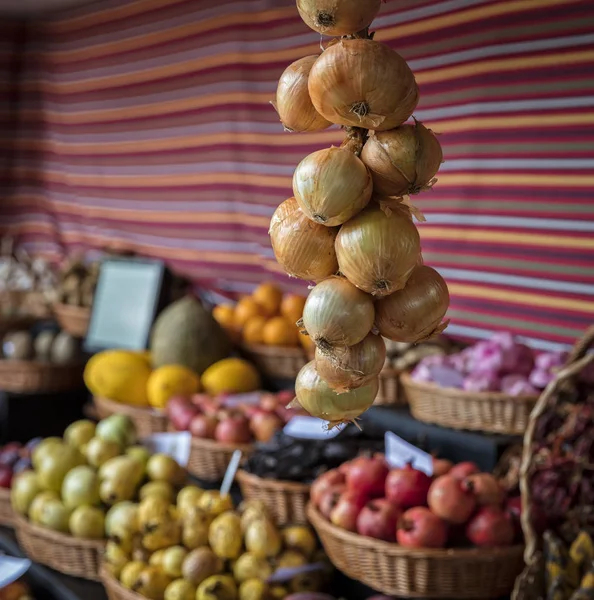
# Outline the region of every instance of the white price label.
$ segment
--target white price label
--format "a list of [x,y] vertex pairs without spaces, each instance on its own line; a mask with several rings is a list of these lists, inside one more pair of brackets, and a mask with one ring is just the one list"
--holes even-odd
[[232,395],[224,399],[222,403],[225,407],[230,408],[234,408],[241,405],[245,405],[256,406],[260,403],[261,397],[261,392],[252,392],[254,393],[238,394]]
[[397,468],[401,468],[409,464],[416,469],[423,472],[429,476],[433,476],[433,459],[431,455],[423,451],[391,432],[385,432],[385,453],[387,462],[393,467]]
[[19,579],[25,574],[32,564],[30,560],[26,559],[21,559],[5,555],[0,555],[0,590]]
[[149,449],[153,453],[160,453],[169,455],[177,461],[180,466],[186,468],[189,460],[191,445],[191,434],[186,431],[181,432],[159,433],[150,435],[142,440],[143,445]]
[[284,426],[283,433],[291,437],[303,439],[331,439],[337,436],[346,426],[346,424],[340,424],[328,430],[328,422],[318,418],[307,416],[295,416]]
[[301,566],[289,568],[280,568],[265,581],[268,583],[281,583],[292,579],[301,574],[323,570],[326,566],[322,563],[312,563]]

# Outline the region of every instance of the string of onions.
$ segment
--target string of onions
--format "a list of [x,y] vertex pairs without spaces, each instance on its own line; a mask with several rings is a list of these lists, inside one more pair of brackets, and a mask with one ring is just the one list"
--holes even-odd
[[320,377],[337,393],[342,393],[366,385],[378,376],[385,363],[386,351],[385,342],[381,336],[371,333],[365,337],[363,341],[353,346],[334,348],[334,354],[330,356],[316,349],[315,358],[316,369]]
[[332,124],[318,113],[311,102],[308,89],[308,78],[312,67],[318,57],[314,54],[300,59],[294,62],[284,71],[279,80],[276,95],[276,101],[273,105],[278,113],[285,130],[292,132],[311,132],[325,129]]
[[297,8],[304,22],[316,32],[331,36],[339,36],[353,34],[369,27],[379,11],[381,0],[297,0]]
[[372,133],[366,143],[361,154],[361,159],[370,170],[373,180],[374,193],[386,196],[401,196],[407,194],[414,194],[431,187],[436,182],[435,177],[443,160],[441,145],[432,131],[416,120],[414,125],[403,125],[393,130]]
[[341,227],[337,236],[335,246],[340,272],[354,285],[364,291],[375,296],[386,296],[403,288],[417,262],[420,252],[420,238],[409,212],[402,210],[392,210],[387,215],[377,204],[373,203],[360,213]]
[[364,164],[347,146],[339,148],[333,147],[313,152],[300,162],[293,176],[293,191],[298,204],[309,219],[326,226],[337,226],[343,224],[363,209],[369,202],[372,192],[372,183],[371,178]]
[[326,49],[314,64],[309,74],[308,87],[311,100],[318,113],[333,123],[381,131],[392,129],[402,124],[411,116],[417,105],[419,97],[418,88],[413,74],[404,59],[392,49],[385,45],[370,39],[343,39]]
[[274,253],[278,262],[290,276],[313,281],[318,281],[326,278],[338,272],[338,265],[334,245],[338,229],[317,224],[308,218],[300,208],[295,198],[289,198],[278,207],[271,218],[269,232]]
[[352,421],[358,417],[372,405],[377,394],[379,385],[378,377],[374,377],[368,384],[338,395],[319,375],[315,366],[315,362],[311,361],[302,368],[297,376],[295,388],[296,392],[296,401],[288,405],[293,407],[297,404],[307,411],[310,415],[329,421],[329,428],[341,423]]
[[352,346],[362,341],[372,329],[375,316],[373,301],[371,297],[358,289],[343,277],[332,277],[317,284],[311,291],[304,306],[302,319],[304,328],[323,354],[333,354],[335,346]]
[[421,264],[414,269],[404,289],[396,292],[376,302],[376,325],[381,335],[393,341],[415,343],[429,339],[443,332],[450,321],[442,322],[449,306],[449,291],[446,283],[439,273],[432,268]]

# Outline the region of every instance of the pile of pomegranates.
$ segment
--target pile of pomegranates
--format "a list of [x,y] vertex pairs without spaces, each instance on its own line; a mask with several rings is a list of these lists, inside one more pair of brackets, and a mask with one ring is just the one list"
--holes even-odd
[[390,469],[382,453],[370,457],[359,457],[323,474],[311,485],[311,501],[322,515],[338,527],[366,536],[398,544],[410,548],[437,548],[474,546],[491,548],[511,545],[521,541],[522,533],[520,523],[521,502],[519,497],[508,498],[494,475],[482,472],[472,461],[455,464],[445,460],[435,459],[433,478],[411,466]]
[[237,444],[247,444],[255,441],[266,442],[294,416],[305,413],[294,409],[287,409],[286,405],[295,396],[293,391],[282,391],[275,394],[266,392],[250,394],[242,397],[226,396],[214,397],[204,394],[195,394],[189,397],[181,396],[172,397],[167,404],[166,411],[171,424],[176,431],[189,431],[194,437],[217,440],[222,443]]

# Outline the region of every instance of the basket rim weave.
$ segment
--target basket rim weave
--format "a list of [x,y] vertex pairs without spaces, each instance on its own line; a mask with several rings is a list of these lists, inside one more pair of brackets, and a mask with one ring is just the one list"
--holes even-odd
[[58,302],[53,305],[54,312],[68,313],[83,317],[83,316],[90,315],[91,311],[91,307],[79,306],[65,303],[61,302]]
[[[123,587],[119,580],[117,579],[102,565],[99,573],[101,581],[108,592],[112,592],[113,596],[121,600],[146,600],[145,597],[133,591]],[[112,595],[108,594],[111,599]]]
[[306,356],[306,352],[304,348],[300,346],[286,346],[242,343],[242,348],[247,351],[256,354],[273,357],[277,356],[280,352],[288,356],[301,357]]
[[143,415],[152,414],[155,416],[166,418],[166,413],[159,409],[149,406],[139,406],[128,404],[104,397],[94,395],[93,398],[94,403],[101,405],[105,408],[111,410],[114,412],[122,412],[124,411],[129,414],[134,414]]
[[249,453],[253,451],[255,445],[253,443],[247,444],[233,444],[220,442],[216,440],[192,436],[191,440],[191,444],[194,449],[210,451],[224,451],[233,452],[236,450],[240,450],[245,453]]
[[273,489],[296,492],[309,492],[311,484],[270,478],[264,478],[249,472],[244,469],[239,469],[236,474],[236,478],[240,483],[242,481],[251,483],[263,488]]

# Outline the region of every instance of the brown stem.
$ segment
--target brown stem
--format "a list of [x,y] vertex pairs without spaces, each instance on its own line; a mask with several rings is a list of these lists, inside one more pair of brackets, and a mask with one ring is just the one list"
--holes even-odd
[[364,145],[367,140],[368,134],[368,130],[356,127],[345,127],[346,137],[340,147],[352,152],[357,156],[360,156]]

